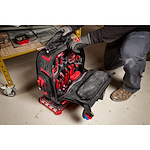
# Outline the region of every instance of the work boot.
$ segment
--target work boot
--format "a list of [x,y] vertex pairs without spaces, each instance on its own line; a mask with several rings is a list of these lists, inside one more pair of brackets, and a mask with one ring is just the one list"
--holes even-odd
[[146,56],[146,61],[150,61],[150,51],[149,51]]
[[110,97],[113,101],[118,102],[124,101],[130,98],[130,96],[134,93],[130,92],[129,92],[124,89],[122,88],[124,87],[120,87],[120,88],[112,93]]

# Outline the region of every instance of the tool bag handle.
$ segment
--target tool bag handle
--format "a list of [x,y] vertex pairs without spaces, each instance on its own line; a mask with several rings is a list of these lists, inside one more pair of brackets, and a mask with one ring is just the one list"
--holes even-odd
[[47,43],[45,47],[46,51],[46,52],[50,53],[49,52],[56,50],[59,46],[63,44],[67,44],[71,39],[71,34],[64,36],[62,36],[63,32],[64,31],[57,31],[54,35]]

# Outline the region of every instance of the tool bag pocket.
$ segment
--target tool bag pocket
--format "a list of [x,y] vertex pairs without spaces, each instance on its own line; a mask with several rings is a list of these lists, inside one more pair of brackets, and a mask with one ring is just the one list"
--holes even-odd
[[[93,74],[89,76],[88,79],[87,78],[78,90],[77,89],[77,94],[83,101],[83,99],[85,100],[89,100],[93,99],[96,95],[100,95],[97,97],[101,96],[101,92],[103,92],[103,87],[104,89],[106,88],[102,86],[104,86],[106,81],[107,81],[108,77],[108,74],[106,72],[100,71],[94,71],[90,70],[92,71],[87,72],[91,74],[91,73]],[[107,85],[106,86],[107,88]]]
[[82,116],[87,119],[87,116],[90,120],[93,116],[93,112],[92,114],[91,108],[98,99],[103,99],[103,96],[106,89],[110,83],[111,81],[111,76],[107,73],[103,71],[94,70],[91,70],[84,72],[82,76],[77,80],[72,83],[65,94],[58,99],[63,100],[67,100],[76,103],[80,104],[84,109]]
[[45,74],[42,72],[40,72],[37,78],[37,81],[39,88],[43,94],[47,97],[51,97],[52,98],[53,97],[52,93],[54,92],[52,86],[52,84],[49,77]]

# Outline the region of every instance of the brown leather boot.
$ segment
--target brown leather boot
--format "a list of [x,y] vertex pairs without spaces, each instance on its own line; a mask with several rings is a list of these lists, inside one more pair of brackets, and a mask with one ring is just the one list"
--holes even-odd
[[146,61],[150,61],[150,51],[149,51],[146,56]]
[[112,93],[110,97],[113,101],[118,102],[124,101],[130,98],[130,96],[134,93],[130,92],[127,91],[121,87],[120,88]]

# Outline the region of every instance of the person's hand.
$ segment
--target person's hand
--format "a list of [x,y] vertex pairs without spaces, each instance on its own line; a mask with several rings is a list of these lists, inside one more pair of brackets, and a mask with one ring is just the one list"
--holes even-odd
[[80,38],[76,38],[71,41],[68,46],[70,46],[68,47],[74,51],[74,52],[79,53],[81,48],[86,47],[86,46],[91,44],[90,34],[87,34],[89,35]]
[[62,31],[63,32],[62,36],[66,36],[67,34],[71,34],[73,31],[71,27],[69,26],[63,26],[65,27],[61,27],[58,31]]

